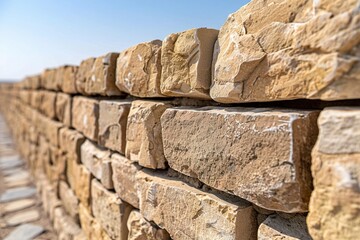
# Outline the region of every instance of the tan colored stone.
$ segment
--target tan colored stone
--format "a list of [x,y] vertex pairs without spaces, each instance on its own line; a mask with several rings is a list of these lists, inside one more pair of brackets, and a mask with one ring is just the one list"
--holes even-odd
[[306,220],[305,216],[296,215],[289,219],[284,219],[277,215],[271,215],[266,218],[266,220],[260,224],[258,231],[258,240],[294,240],[296,239],[301,240],[311,240],[311,238],[307,231]]
[[286,100],[304,98],[312,99],[333,100],[359,98],[360,88],[358,83],[360,79],[360,56],[358,50],[360,35],[358,30],[360,26],[358,7],[357,1],[351,1],[346,4],[341,0],[329,2],[328,0],[313,1],[303,0],[280,0],[273,2],[254,0],[230,16],[220,31],[218,43],[215,49],[213,82],[210,92],[211,97],[216,101],[226,103]]
[[189,30],[179,33],[169,35],[163,42],[161,56],[162,71],[161,82],[161,91],[163,95],[170,96],[192,97],[196,98],[209,99],[209,91],[211,83],[211,70],[214,45],[218,34],[218,30],[203,28]]
[[75,182],[75,193],[77,197],[83,205],[89,209],[91,209],[90,202],[91,195],[90,191],[91,187],[91,182],[92,176],[89,170],[84,166],[80,164],[78,165],[77,163],[76,167],[77,167],[75,172],[77,173]]
[[114,188],[118,196],[122,199],[136,208],[139,208],[139,198],[137,192],[137,186],[138,182],[136,180],[136,176],[137,172],[142,168],[133,162],[122,156],[118,154],[113,154],[111,158],[111,162],[113,175]]
[[23,223],[32,222],[38,220],[40,217],[40,215],[38,211],[33,209],[31,210],[27,210],[18,212],[11,216],[5,218],[5,219],[7,226],[11,227],[12,226],[16,226]]
[[132,103],[128,101],[116,100],[106,100],[100,101],[99,108],[99,130],[98,141],[100,145],[123,154],[125,153],[126,138],[126,134],[127,120],[131,104]]
[[94,176],[101,181],[102,184],[108,189],[112,189],[113,187],[112,174],[110,154],[111,154],[109,150],[100,147],[92,143],[88,139],[81,145],[81,161]]
[[63,75],[61,88],[64,93],[73,94],[77,93],[76,88],[76,78],[79,67],[78,66],[66,65],[67,66],[63,66]]
[[314,190],[311,197],[307,222],[311,236],[315,239],[357,239],[360,233],[360,192],[359,188],[360,182],[360,147],[359,143],[360,137],[360,107],[346,108],[334,108],[327,108],[321,113],[318,121],[319,129],[319,137],[312,153],[312,172],[314,179]]
[[142,216],[138,210],[134,210],[130,212],[129,218],[127,223],[127,227],[129,231],[128,240],[160,240],[170,240],[170,237],[166,230],[160,229],[149,222]]
[[99,107],[98,100],[89,98],[83,97],[78,96],[73,98],[72,113],[72,126],[88,138],[94,141],[97,141],[98,133],[98,127]]
[[46,89],[49,90],[55,90],[55,91],[60,89],[57,81],[56,80],[56,68],[48,68],[43,71],[41,75],[41,86]]
[[71,108],[72,100],[70,95],[63,93],[57,93],[56,98],[56,116],[58,120],[64,124],[69,127],[71,126]]
[[250,204],[240,199],[235,202],[226,201],[214,195],[189,186],[182,182],[168,178],[162,174],[155,175],[149,171],[145,171],[136,175],[140,182],[139,186],[140,198],[140,213],[149,221],[153,221],[160,227],[167,230],[173,239],[256,239],[257,224],[255,211]]
[[86,94],[85,90],[86,86],[86,82],[87,82],[90,80],[91,76],[91,72],[96,58],[91,57],[81,62],[78,70],[76,76],[76,90],[77,92],[82,94]]
[[132,208],[129,204],[123,202],[113,193],[107,190],[95,179],[93,179],[91,185],[91,203],[93,215],[94,215],[106,232],[112,239],[127,239],[128,231],[126,224],[129,215]]
[[90,76],[86,79],[85,88],[85,92],[90,95],[101,95],[108,96],[123,95],[116,86],[115,83],[115,78],[116,60],[119,55],[118,53],[109,53],[105,55],[97,58],[96,58],[91,69]]
[[48,141],[51,144],[55,147],[59,146],[59,134],[60,130],[63,126],[63,124],[59,122],[45,118],[44,124],[42,127],[44,130],[44,135],[45,137]]
[[254,203],[259,206],[267,209],[288,212],[306,212],[312,187],[310,170],[311,156],[311,150],[316,140],[317,132],[316,120],[318,115],[318,111],[287,110],[258,108],[231,108],[205,107],[200,109],[182,108],[175,108],[167,109],[161,118],[164,152],[170,167],[186,175],[196,178],[214,188],[236,195]]
[[54,211],[54,221],[53,225],[56,232],[60,235],[58,239],[66,239],[71,240],[77,235],[81,233],[81,229],[79,225],[68,215],[66,214],[65,210],[61,207],[57,207]]
[[39,111],[48,117],[54,119],[56,116],[56,94],[55,92],[47,91],[40,91],[39,104]]
[[117,60],[116,77],[116,86],[122,91],[138,97],[161,97],[163,96],[160,91],[161,67],[161,47],[162,43],[159,39],[154,41],[142,43],[129,48],[121,52]]
[[74,159],[76,163],[80,163],[81,162],[80,158],[81,154],[80,149],[85,140],[85,137],[81,134],[75,130],[73,130],[65,127],[60,129],[59,134],[59,145],[62,150],[67,154],[68,158]]
[[22,210],[26,208],[32,207],[36,203],[34,199],[22,199],[20,200],[12,201],[1,206],[2,210],[3,210],[3,214],[7,214],[8,213],[17,211]]
[[77,223],[79,220],[78,200],[73,191],[68,185],[65,181],[60,181],[59,184],[59,196],[62,202],[63,206],[66,211]]
[[166,160],[163,153],[160,119],[161,116],[166,109],[171,106],[170,104],[154,101],[147,101],[137,100],[132,102],[132,103],[128,118],[126,136],[126,157],[132,161],[137,162],[142,166],[155,169],[158,168],[166,168]]

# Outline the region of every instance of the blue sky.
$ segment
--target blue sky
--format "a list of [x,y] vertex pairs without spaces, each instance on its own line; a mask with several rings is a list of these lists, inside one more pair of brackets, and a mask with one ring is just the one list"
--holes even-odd
[[161,0],[134,0],[130,1],[96,0],[83,1],[77,0],[0,0],[0,79],[20,79],[27,75],[39,73],[46,67],[53,67],[65,64],[79,64],[81,60],[92,56],[96,57],[111,51],[118,52],[138,43],[158,39],[163,39],[169,34],[197,27],[220,28],[230,13],[234,12],[250,0],[230,0],[226,1],[218,0],[183,0],[179,1]]

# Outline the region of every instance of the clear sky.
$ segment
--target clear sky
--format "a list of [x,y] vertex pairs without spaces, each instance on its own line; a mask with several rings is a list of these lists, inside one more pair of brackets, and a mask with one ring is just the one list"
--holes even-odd
[[168,34],[182,31],[193,28],[204,27],[219,29],[230,13],[234,12],[250,0],[182,0],[178,1],[164,0],[136,0],[128,1],[102,0],[88,0],[84,1],[74,0],[0,0],[0,80],[20,79],[27,75],[39,73],[46,67],[55,67],[64,64],[79,64],[81,60],[94,56],[99,56],[111,51],[118,52],[138,43],[158,39],[164,39]]

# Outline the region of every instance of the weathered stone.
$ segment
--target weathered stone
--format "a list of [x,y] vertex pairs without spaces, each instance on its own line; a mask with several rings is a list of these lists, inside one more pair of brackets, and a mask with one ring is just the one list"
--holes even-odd
[[55,90],[55,91],[60,89],[57,81],[56,80],[56,68],[48,68],[43,71],[41,75],[41,85],[46,89],[51,90]]
[[7,202],[11,201],[16,200],[27,198],[34,195],[36,193],[36,189],[33,187],[17,187],[19,188],[15,188],[9,189],[4,192],[0,195],[0,203],[3,202]]
[[95,61],[96,59],[92,57],[91,57],[81,62],[78,70],[76,76],[76,90],[77,92],[82,94],[86,94],[85,90],[86,86],[86,83],[90,80],[91,76],[91,72]]
[[39,104],[39,111],[48,117],[54,119],[56,116],[56,94],[55,92],[47,91],[41,91],[40,95]]
[[214,195],[189,186],[182,182],[170,179],[163,175],[156,176],[149,171],[145,171],[136,175],[140,182],[139,186],[140,198],[140,213],[149,221],[153,221],[160,227],[167,230],[172,239],[256,239],[256,232],[257,228],[256,215],[254,210],[249,203],[239,199],[235,202],[226,201]]
[[76,131],[68,128],[61,128],[59,132],[59,145],[62,150],[67,154],[68,158],[75,160],[75,162],[80,163],[80,156],[81,154],[80,149],[82,144],[84,143],[85,139],[83,135]]
[[137,172],[142,168],[133,162],[122,156],[118,154],[113,154],[111,158],[111,162],[113,175],[114,188],[118,196],[122,199],[136,208],[139,208],[139,198],[137,192],[137,185],[136,176]]
[[57,93],[56,100],[56,116],[58,120],[64,124],[69,127],[71,126],[71,102],[72,104],[71,96],[67,94],[63,93]]
[[34,199],[22,199],[20,200],[13,201],[8,203],[3,206],[1,206],[2,209],[4,214],[17,211],[22,210],[26,208],[28,208],[36,204]]
[[62,123],[46,118],[44,122],[43,121],[44,125],[42,126],[44,135],[48,142],[54,146],[55,147],[59,146],[59,132],[63,125]]
[[127,120],[131,104],[132,103],[128,101],[114,100],[105,100],[100,102],[99,107],[100,108],[99,119],[99,131],[98,140],[99,144],[110,149],[125,154],[126,134]]
[[72,126],[79,131],[88,138],[94,141],[97,141],[98,133],[98,125],[99,109],[99,105],[97,100],[89,98],[83,97],[73,97],[72,114]]
[[65,210],[61,207],[57,207],[54,211],[54,223],[53,223],[55,231],[60,235],[59,238],[60,239],[72,240],[74,236],[75,236],[81,233],[81,229],[79,225],[69,216],[66,214]]
[[116,86],[122,91],[138,97],[161,97],[163,96],[160,91],[161,65],[161,47],[162,43],[159,39],[154,41],[142,43],[129,48],[122,52],[120,54],[117,60],[116,77]]
[[63,206],[67,213],[77,222],[78,222],[78,217],[79,212],[78,207],[78,200],[73,191],[68,185],[65,181],[60,181],[59,184],[59,196],[63,204]]
[[22,224],[14,230],[7,236],[3,239],[6,240],[31,240],[35,238],[39,235],[45,230],[42,226],[31,224]]
[[86,140],[81,147],[81,161],[96,178],[100,180],[103,185],[108,189],[112,189],[113,187],[112,174],[110,154],[111,154],[109,150],[101,148]]
[[129,231],[128,240],[139,240],[143,239],[150,240],[169,240],[170,238],[169,234],[165,231],[167,230],[160,229],[149,222],[142,216],[138,210],[134,210],[130,213],[127,225]]
[[318,111],[310,111],[255,108],[228,108],[206,107],[197,109],[181,108],[167,109],[161,118],[164,152],[170,167],[186,175],[197,178],[212,187],[241,197],[254,203],[259,206],[267,209],[288,212],[306,212],[312,187],[310,169],[311,157],[311,150],[316,140],[317,132],[316,120],[318,115]]
[[127,239],[128,231],[126,224],[129,215],[132,208],[129,204],[123,202],[113,193],[107,190],[95,179],[93,179],[91,185],[91,195],[92,203],[91,201],[92,211],[94,216],[99,222],[109,236],[113,239]]
[[163,42],[161,56],[162,71],[161,82],[161,93],[167,96],[193,97],[195,98],[210,99],[209,95],[209,91],[211,83],[211,74],[212,58],[214,46],[219,30],[203,28],[199,28],[197,29],[193,29],[179,33],[169,35]]
[[25,210],[27,211],[22,211],[15,214],[9,217],[6,217],[5,219],[7,226],[16,226],[20,224],[34,221],[38,220],[40,217],[40,215],[38,211],[36,210]]
[[360,26],[358,4],[355,0],[345,3],[340,0],[331,2],[324,0],[317,1],[299,0],[280,0],[275,2],[259,1],[252,1],[230,16],[220,31],[213,62],[215,62],[213,83],[210,92],[211,97],[218,102],[250,102],[284,100],[304,98],[330,100],[359,98],[360,88],[359,84],[360,78],[360,55],[358,50],[360,35],[358,30]]
[[310,240],[312,239],[307,231],[306,220],[305,216],[296,215],[289,219],[284,219],[277,215],[271,215],[266,218],[266,220],[260,224],[258,231],[258,240],[293,240],[297,239],[302,240]]
[[62,75],[63,73],[62,79],[62,83],[61,87],[62,91],[69,94],[73,94],[77,93],[76,88],[76,76],[79,68],[78,66],[66,65],[62,67]]
[[76,173],[77,173],[76,177],[75,186],[75,193],[78,198],[83,205],[89,209],[91,208],[90,205],[90,201],[91,195],[90,191],[91,187],[91,182],[92,176],[85,166],[77,164],[77,169]]
[[160,118],[166,108],[171,107],[169,104],[160,102],[136,100],[132,102],[132,103],[128,118],[126,136],[126,157],[132,161],[137,162],[142,166],[155,169],[158,168],[166,168],[166,160],[163,151],[161,131]]
[[319,129],[319,137],[312,153],[312,172],[314,179],[314,190],[311,197],[307,222],[311,236],[315,239],[357,239],[360,233],[360,192],[359,188],[360,182],[360,147],[359,143],[360,137],[360,107],[348,108],[334,108],[327,108],[321,113],[318,121]]
[[90,76],[86,80],[85,88],[85,92],[90,95],[102,95],[106,96],[123,95],[116,86],[115,83],[115,78],[116,60],[119,55],[118,53],[109,53],[105,55],[97,58],[96,58],[91,69]]

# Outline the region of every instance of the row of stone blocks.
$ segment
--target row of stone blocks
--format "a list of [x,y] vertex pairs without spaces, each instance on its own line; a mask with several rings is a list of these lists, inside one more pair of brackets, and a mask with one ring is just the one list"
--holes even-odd
[[[319,136],[316,122],[320,111],[307,110],[271,109],[211,106],[202,107],[209,102],[179,100],[165,101],[122,99],[118,100],[91,98],[47,91],[4,89],[1,94],[2,108],[17,137],[20,148],[29,161],[36,176],[44,172],[54,192],[62,201],[61,208],[52,214],[60,219],[72,219],[81,225],[79,232],[91,239],[127,239],[136,239],[135,235],[142,234],[148,239],[160,238],[187,239],[255,239],[269,239],[279,234],[284,237],[311,238],[307,233],[308,226],[313,239],[350,239],[358,233],[358,222],[359,196],[357,191],[359,166],[359,130],[360,112],[358,108],[328,108],[322,112],[318,121],[320,129]],[[310,166],[314,177],[314,189],[306,226],[303,212],[307,212],[312,186]],[[60,232],[64,231],[62,225],[53,220]],[[311,149],[313,154],[311,163]]]

